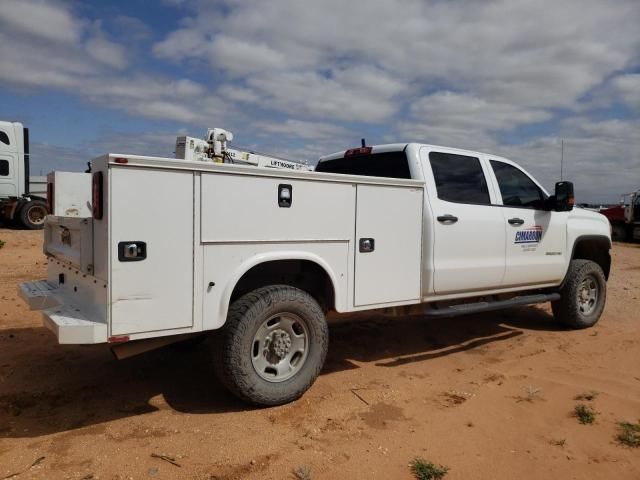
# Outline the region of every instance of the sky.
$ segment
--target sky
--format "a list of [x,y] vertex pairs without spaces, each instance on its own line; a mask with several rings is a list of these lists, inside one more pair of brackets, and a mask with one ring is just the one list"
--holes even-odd
[[90,159],[106,152],[173,156],[176,135],[203,136],[209,127],[223,127],[235,133],[234,145],[315,163],[319,156],[359,145],[362,137],[370,144],[412,141],[477,150],[504,156],[522,165],[550,191],[560,178],[561,141],[564,145],[564,179],[574,181],[578,201],[598,203],[618,202],[620,195],[640,188],[640,0],[487,0],[219,0],[134,0],[102,2],[71,0],[1,0],[0,5],[0,119],[20,121],[30,128],[34,174],[57,170],[83,170]]

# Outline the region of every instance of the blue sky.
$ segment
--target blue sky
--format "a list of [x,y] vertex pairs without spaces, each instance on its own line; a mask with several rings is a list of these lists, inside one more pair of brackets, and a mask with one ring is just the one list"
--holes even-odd
[[370,143],[417,141],[493,152],[520,162],[550,189],[559,176],[560,140],[565,142],[565,178],[575,181],[579,201],[615,202],[621,194],[640,187],[640,3],[636,0],[596,1],[584,0],[550,1],[370,0],[301,2],[294,0],[236,0],[214,1],[191,0],[86,2],[70,0],[3,0],[0,12],[0,119],[21,120],[31,129],[34,171],[83,170],[87,160],[107,151],[171,156],[176,134],[203,135],[207,128],[217,126],[233,130],[237,144],[313,163],[318,156],[357,145],[362,136]]

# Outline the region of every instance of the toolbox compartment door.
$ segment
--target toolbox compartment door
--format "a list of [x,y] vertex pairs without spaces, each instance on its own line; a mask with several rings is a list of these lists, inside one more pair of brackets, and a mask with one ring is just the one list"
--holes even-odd
[[63,217],[48,215],[44,227],[44,250],[45,254],[69,265],[86,274],[93,275],[93,241],[92,218]]
[[355,277],[354,300],[355,306],[381,305],[399,303],[417,303],[420,299],[423,188],[414,188],[367,185],[357,185],[355,256]]
[[[111,273],[111,335],[122,335],[192,327],[193,323],[193,271],[194,181],[192,172],[150,170],[127,167],[110,169],[110,211],[111,233],[110,245]],[[140,258],[134,258],[129,250],[123,253],[123,249],[134,244],[140,249]]]

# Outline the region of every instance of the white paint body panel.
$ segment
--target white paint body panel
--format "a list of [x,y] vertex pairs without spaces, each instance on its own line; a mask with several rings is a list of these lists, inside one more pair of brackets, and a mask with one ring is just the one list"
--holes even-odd
[[[489,157],[479,153],[418,144],[375,147],[374,151],[405,150],[413,180],[406,180],[271,169],[114,154],[94,159],[91,170],[103,173],[103,219],[48,217],[45,249],[51,257],[47,285],[26,285],[20,289],[31,305],[45,305],[46,324],[67,342],[96,343],[121,336],[131,340],[216,329],[224,324],[233,290],[246,271],[265,262],[284,260],[311,261],[326,272],[335,292],[335,308],[339,313],[558,286],[567,270],[574,241],[584,234],[609,238],[607,219],[601,215],[576,209],[572,212],[519,212],[527,221],[544,224],[555,234],[546,238],[537,248],[558,250],[561,255],[524,256],[510,246],[514,233],[507,221],[513,210],[504,206],[490,169]],[[439,200],[428,160],[429,150],[477,155],[487,178],[492,206],[456,204]],[[128,262],[118,259],[119,242],[147,242],[147,259]],[[278,206],[278,186],[290,185],[294,198],[289,208]],[[375,238],[375,251],[359,253],[359,238]],[[437,222],[435,217],[449,213],[462,219],[452,226]],[[59,241],[62,227],[72,230],[70,244]],[[115,158],[127,158],[127,164],[116,164]],[[64,284],[59,283],[60,274],[66,275]]]
[[49,216],[44,227],[44,253],[66,263],[70,266],[86,274],[93,274],[93,235],[92,218],[65,217],[53,216]]
[[[87,173],[71,172],[58,172],[52,172],[47,175],[47,182],[54,184],[54,199],[51,214],[56,216],[65,217],[75,217],[88,218],[92,216],[91,199],[91,174]],[[46,195],[46,184],[44,194]]]
[[[339,311],[350,311],[347,295],[349,276],[349,241],[329,241],[325,242],[258,243],[207,244],[202,247],[204,256],[203,267],[204,274],[199,288],[203,292],[202,321],[204,330],[220,328],[225,322],[230,298],[237,281],[251,268],[264,262],[295,259],[316,262],[328,272],[337,295],[335,308]],[[209,287],[209,282],[214,282],[216,287]]]
[[[494,288],[502,285],[505,269],[505,220],[500,209],[484,205],[475,205],[450,202],[438,198],[436,186],[428,156],[431,151],[459,154],[467,153],[454,149],[435,147],[423,147],[420,151],[433,219],[432,222],[434,234],[433,248],[434,290],[436,294],[443,295],[459,292],[478,291]],[[460,219],[454,223],[437,222],[436,217],[444,215],[452,215]],[[474,156],[479,157],[486,176],[487,168],[477,152]],[[490,197],[495,201],[495,192],[489,189]]]
[[[161,330],[191,327],[193,323],[193,203],[194,175],[190,172],[178,172],[116,167],[110,169],[110,210],[111,239],[110,244],[111,335],[124,335]],[[118,246],[119,242],[147,242],[147,258],[142,261],[123,262],[118,259]]]
[[[536,210],[502,207],[506,228],[506,268],[503,285],[510,286],[528,285],[553,281],[561,281],[564,275],[567,258],[572,253],[567,249],[566,236],[566,226],[569,212],[544,212]],[[538,242],[530,243],[517,243],[517,232],[536,231],[541,231],[541,237]],[[507,220],[514,217],[521,218],[526,222],[520,226],[509,224]]]
[[[416,303],[420,301],[421,284],[421,257],[423,188],[412,189],[363,185],[357,185],[357,194],[356,235],[354,245],[356,251],[354,295],[354,305],[358,307],[363,306],[399,302]],[[373,238],[375,242],[373,252],[360,252],[358,243],[360,238]]]
[[[202,186],[201,209],[201,238],[204,243],[244,242],[311,241],[341,240],[348,241],[352,239],[355,207],[355,187],[349,184],[302,180],[203,173],[201,177]],[[277,202],[278,186],[282,184],[290,185],[292,190],[292,202],[289,208],[280,208]]]

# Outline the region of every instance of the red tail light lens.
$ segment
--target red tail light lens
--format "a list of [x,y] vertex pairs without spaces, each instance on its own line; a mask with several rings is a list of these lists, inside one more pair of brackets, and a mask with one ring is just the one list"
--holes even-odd
[[372,147],[362,147],[360,148],[356,148],[347,150],[345,153],[344,158],[353,156],[366,155],[370,154],[372,151]]
[[94,172],[92,178],[92,206],[93,218],[98,220],[102,219],[103,213],[103,176],[102,172]]
[[54,185],[52,182],[48,182],[47,185],[47,194],[46,192],[47,207],[48,213],[52,215],[54,214],[53,210],[54,200]]

